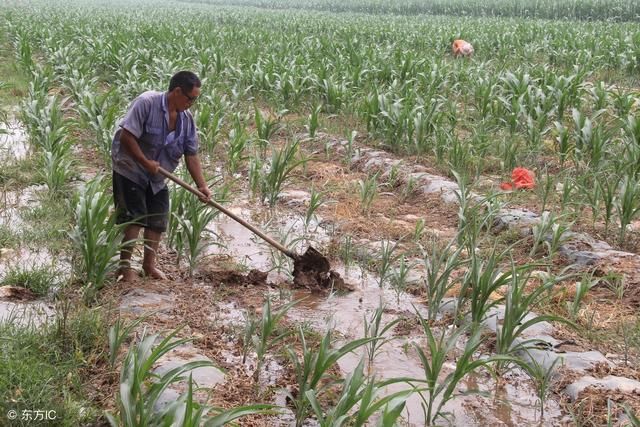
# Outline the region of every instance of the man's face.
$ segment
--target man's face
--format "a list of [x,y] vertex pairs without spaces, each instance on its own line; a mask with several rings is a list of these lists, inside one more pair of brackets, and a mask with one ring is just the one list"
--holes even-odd
[[184,92],[182,88],[179,87],[176,89],[179,93],[178,99],[178,103],[177,107],[180,112],[186,110],[194,104],[197,100],[200,94],[201,89],[194,86],[190,92]]

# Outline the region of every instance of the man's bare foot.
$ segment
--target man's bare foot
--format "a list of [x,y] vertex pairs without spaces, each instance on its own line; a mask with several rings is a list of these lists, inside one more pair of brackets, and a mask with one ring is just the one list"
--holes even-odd
[[118,272],[118,276],[122,276],[122,281],[125,282],[131,282],[135,280],[138,276],[137,272],[133,269],[129,267],[122,267],[124,268],[120,268]]
[[143,266],[144,275],[147,277],[150,277],[157,280],[166,280],[166,276],[163,272],[159,270],[154,266],[149,267]]

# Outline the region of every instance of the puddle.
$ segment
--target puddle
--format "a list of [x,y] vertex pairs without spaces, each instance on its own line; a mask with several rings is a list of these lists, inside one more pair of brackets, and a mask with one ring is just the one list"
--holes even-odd
[[0,123],[0,162],[5,162],[13,160],[20,160],[27,156],[29,147],[27,141],[27,136],[26,131],[18,121],[13,120],[8,123]]
[[[276,282],[289,279],[293,269],[293,260],[274,248],[233,219],[222,214],[209,225],[207,229],[220,236],[224,246],[210,246],[207,250],[207,255],[228,255],[247,268],[269,272],[267,280],[271,282]],[[328,236],[325,230],[314,220],[306,228],[302,216],[288,214],[276,215],[266,224],[260,224],[251,218],[251,210],[242,206],[250,203],[246,201],[227,209],[255,226],[296,253],[302,254],[308,246],[320,246],[323,241],[328,241]],[[313,231],[313,242],[307,238]]]
[[22,228],[24,224],[21,213],[29,209],[37,206],[39,202],[38,192],[47,190],[45,185],[33,185],[18,191],[12,191],[0,192],[0,226],[3,226],[15,232],[19,232]]
[[52,322],[55,318],[55,308],[52,304],[42,301],[18,302],[0,300],[0,323],[11,323],[17,326],[39,326],[45,323]]
[[65,281],[72,271],[70,260],[54,255],[46,249],[31,249],[24,247],[17,249],[7,249],[3,251],[0,257],[0,279],[6,273],[12,270],[18,269],[22,271],[49,269],[58,275],[56,282],[59,283]]

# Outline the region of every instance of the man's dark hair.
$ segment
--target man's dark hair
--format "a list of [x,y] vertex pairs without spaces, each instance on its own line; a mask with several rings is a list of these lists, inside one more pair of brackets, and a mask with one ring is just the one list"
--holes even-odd
[[201,82],[197,75],[192,72],[188,71],[180,71],[173,75],[170,81],[169,88],[169,92],[170,92],[177,87],[180,87],[185,94],[189,94],[194,87],[201,87]]

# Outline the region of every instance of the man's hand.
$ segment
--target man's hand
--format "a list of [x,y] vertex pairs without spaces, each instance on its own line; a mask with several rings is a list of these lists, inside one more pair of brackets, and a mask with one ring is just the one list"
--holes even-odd
[[202,186],[198,187],[198,189],[205,197],[206,198],[199,197],[202,202],[206,203],[210,201],[211,193],[211,192],[207,186]]
[[152,160],[147,160],[147,161],[144,165],[145,169],[151,174],[153,175],[158,174],[160,165],[160,163],[156,161]]

